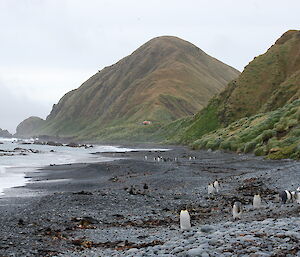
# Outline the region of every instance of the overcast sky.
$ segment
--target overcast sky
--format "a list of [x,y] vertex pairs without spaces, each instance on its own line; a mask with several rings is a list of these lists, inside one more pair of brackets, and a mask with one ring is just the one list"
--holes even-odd
[[78,87],[87,79],[99,70],[116,62],[120,59],[128,55],[141,45],[154,37],[164,35],[174,35],[189,41],[196,45],[212,56],[242,71],[244,67],[256,56],[265,52],[281,34],[290,29],[300,29],[300,0],[294,0],[252,0],[243,1],[236,0],[120,0],[0,0],[0,128],[14,132],[16,125],[24,119],[32,115],[44,118],[50,111],[53,104],[58,102],[61,97],[70,90]]

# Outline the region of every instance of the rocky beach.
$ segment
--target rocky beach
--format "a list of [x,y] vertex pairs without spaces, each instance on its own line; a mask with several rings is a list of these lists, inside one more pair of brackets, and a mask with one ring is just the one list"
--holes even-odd
[[[24,186],[5,191],[7,195],[0,198],[0,219],[1,223],[0,244],[0,256],[145,256],[300,256],[300,205],[296,203],[281,204],[276,199],[276,194],[283,190],[295,190],[299,185],[300,162],[288,160],[272,161],[250,155],[239,155],[230,153],[205,151],[193,151],[183,147],[173,147],[168,151],[139,151],[112,153],[102,153],[102,155],[119,159],[109,162],[87,164],[83,163],[64,165],[51,165],[38,172],[26,173],[30,181]],[[188,231],[181,231],[179,225],[179,214],[182,209],[187,209],[191,217],[192,229]],[[232,220],[232,203],[239,200],[243,206],[243,212],[240,220]],[[207,185],[217,179],[220,183],[220,192],[211,196],[207,195]],[[255,193],[260,193],[262,200],[262,207],[255,210],[252,206],[252,200]]]

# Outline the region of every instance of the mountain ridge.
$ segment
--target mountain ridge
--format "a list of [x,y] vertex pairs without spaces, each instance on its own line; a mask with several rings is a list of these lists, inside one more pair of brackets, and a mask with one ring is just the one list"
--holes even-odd
[[100,130],[108,127],[125,126],[132,124],[138,125],[145,119],[157,124],[169,122],[188,115],[192,115],[204,107],[212,96],[222,91],[228,82],[237,76],[240,72],[208,55],[200,49],[187,41],[171,36],[165,36],[152,39],[140,47],[131,54],[114,64],[103,69],[91,77],[78,88],[65,94],[56,105],[54,105],[44,124],[32,132],[39,134],[65,136],[72,136],[84,138],[101,138]]

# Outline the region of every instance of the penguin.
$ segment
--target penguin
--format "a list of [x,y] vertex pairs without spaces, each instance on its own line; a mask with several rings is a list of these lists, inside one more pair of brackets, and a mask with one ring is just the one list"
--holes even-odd
[[136,195],[137,194],[137,190],[132,184],[128,192],[128,193],[132,195]]
[[215,180],[213,184],[213,186],[215,190],[216,193],[218,193],[220,189],[219,183],[218,180]]
[[253,200],[253,207],[256,208],[260,208],[261,206],[261,198],[259,194],[255,194],[257,195],[254,195]]
[[283,204],[290,202],[292,199],[292,195],[290,191],[286,190],[282,191],[279,193],[280,200],[281,198],[282,203],[285,203]]
[[294,200],[296,203],[300,204],[300,192],[296,191],[295,193]]
[[144,156],[144,159],[147,160],[149,158],[146,156]]
[[145,195],[147,193],[149,188],[147,184],[148,183],[144,183],[143,187],[144,193]]
[[215,193],[215,189],[213,184],[211,183],[207,185],[209,186],[207,188],[208,192],[208,195],[211,195]]
[[180,226],[181,230],[186,231],[186,230],[190,230],[191,229],[190,216],[187,210],[181,210],[180,215]]
[[240,202],[236,201],[236,203],[235,201],[232,209],[233,218],[234,220],[239,219],[240,219],[242,212],[242,204]]

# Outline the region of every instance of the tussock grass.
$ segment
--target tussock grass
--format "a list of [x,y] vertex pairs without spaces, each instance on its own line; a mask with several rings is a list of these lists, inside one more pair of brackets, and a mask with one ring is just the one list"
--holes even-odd
[[210,149],[215,150],[219,149],[247,153],[253,153],[260,156],[265,155],[269,158],[274,159],[291,158],[296,159],[300,159],[300,126],[299,121],[295,118],[295,114],[298,114],[300,110],[300,100],[297,100],[289,104],[288,104],[283,107],[271,112],[255,115],[248,118],[244,118],[232,123],[225,128],[221,128],[211,133],[205,135],[191,144],[194,149]]

